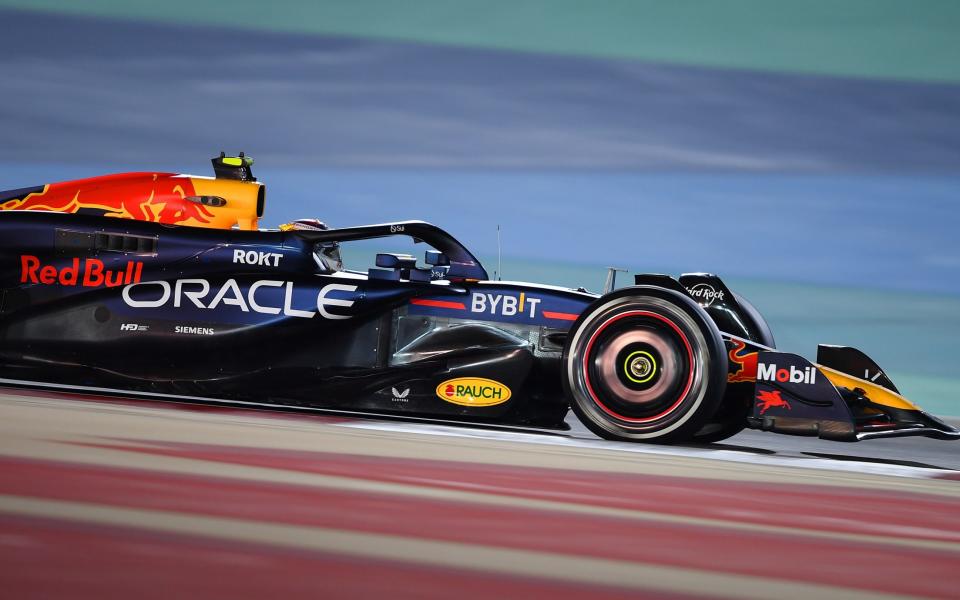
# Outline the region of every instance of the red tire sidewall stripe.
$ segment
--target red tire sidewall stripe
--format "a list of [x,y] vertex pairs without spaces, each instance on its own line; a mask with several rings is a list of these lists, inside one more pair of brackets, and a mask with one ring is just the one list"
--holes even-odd
[[[682,402],[686,397],[693,384],[694,364],[692,347],[687,337],[674,322],[663,316],[653,312],[637,310],[626,312],[608,319],[592,334],[584,354],[582,368],[587,390],[595,404],[608,415],[625,422],[643,424],[655,421],[673,412]],[[689,371],[685,388],[673,404],[664,411],[654,416],[643,418],[634,418],[621,415],[607,407],[597,396],[590,381],[588,362],[592,348],[598,337],[606,328],[617,321],[632,316],[638,316],[651,317],[661,321],[671,327],[684,343],[688,357]]]

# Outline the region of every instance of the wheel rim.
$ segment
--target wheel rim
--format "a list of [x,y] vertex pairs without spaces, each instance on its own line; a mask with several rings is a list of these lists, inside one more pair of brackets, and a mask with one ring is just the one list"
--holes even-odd
[[637,310],[625,312],[611,317],[598,326],[589,338],[581,367],[585,387],[596,406],[609,415],[623,422],[634,424],[645,424],[667,417],[682,404],[693,383],[694,369],[693,350],[687,337],[673,321],[657,313]]

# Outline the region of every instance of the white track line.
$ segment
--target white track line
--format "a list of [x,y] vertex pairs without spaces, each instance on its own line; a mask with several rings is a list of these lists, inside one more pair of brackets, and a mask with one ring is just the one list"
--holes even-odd
[[639,444],[517,432],[508,432],[471,428],[467,426],[450,426],[373,421],[358,421],[333,425],[348,428],[440,436],[516,442],[541,445],[570,447],[652,455],[678,456],[682,457],[721,460],[733,462],[785,467],[798,467],[823,470],[914,478],[939,478],[946,474],[955,472],[950,470],[861,461],[854,459],[842,461],[815,457],[772,456],[733,450]]

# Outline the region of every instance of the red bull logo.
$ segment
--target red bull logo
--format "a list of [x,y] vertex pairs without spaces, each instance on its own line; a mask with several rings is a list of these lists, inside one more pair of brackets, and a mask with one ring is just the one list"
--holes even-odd
[[772,392],[760,391],[757,396],[758,403],[755,405],[760,408],[760,415],[764,415],[770,408],[784,408],[788,410],[792,410],[789,402],[781,397],[781,392],[778,390]]
[[88,258],[81,263],[80,258],[74,258],[70,265],[59,268],[53,265],[43,265],[38,257],[24,254],[21,258],[21,275],[20,282],[44,285],[54,285],[90,287],[113,287],[141,282],[143,263],[138,261],[128,261],[123,269],[107,269],[104,262],[98,259]]
[[758,352],[744,352],[746,345],[743,341],[733,339],[734,347],[728,353],[730,369],[728,373],[728,383],[754,382],[757,376]]
[[210,223],[214,215],[206,206],[185,199],[196,195],[191,178],[167,173],[128,173],[45,185],[40,192],[32,193],[0,203],[0,210],[28,210],[74,213],[89,211],[106,216],[170,224],[183,224],[201,226]]

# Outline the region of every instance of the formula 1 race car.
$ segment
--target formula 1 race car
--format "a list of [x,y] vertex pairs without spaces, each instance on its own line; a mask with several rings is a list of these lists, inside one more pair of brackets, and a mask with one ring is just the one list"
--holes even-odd
[[[605,293],[491,279],[475,256],[447,232],[419,220],[330,230],[318,221],[299,221],[274,230],[257,230],[265,205],[265,187],[252,176],[250,157],[221,155],[213,159],[215,178],[149,172],[115,175],[0,192],[0,375],[4,384],[40,383],[158,397],[275,405],[562,430],[569,408],[596,434],[614,440],[711,443],[748,428],[844,441],[907,435],[957,440],[960,432],[908,402],[873,360],[854,348],[820,345],[816,363],[775,349],[774,337],[757,309],[711,274],[637,274],[632,286],[616,289],[610,276]],[[379,253],[370,269],[354,270],[343,264],[341,243],[400,236],[428,245],[423,263],[410,254]]]

